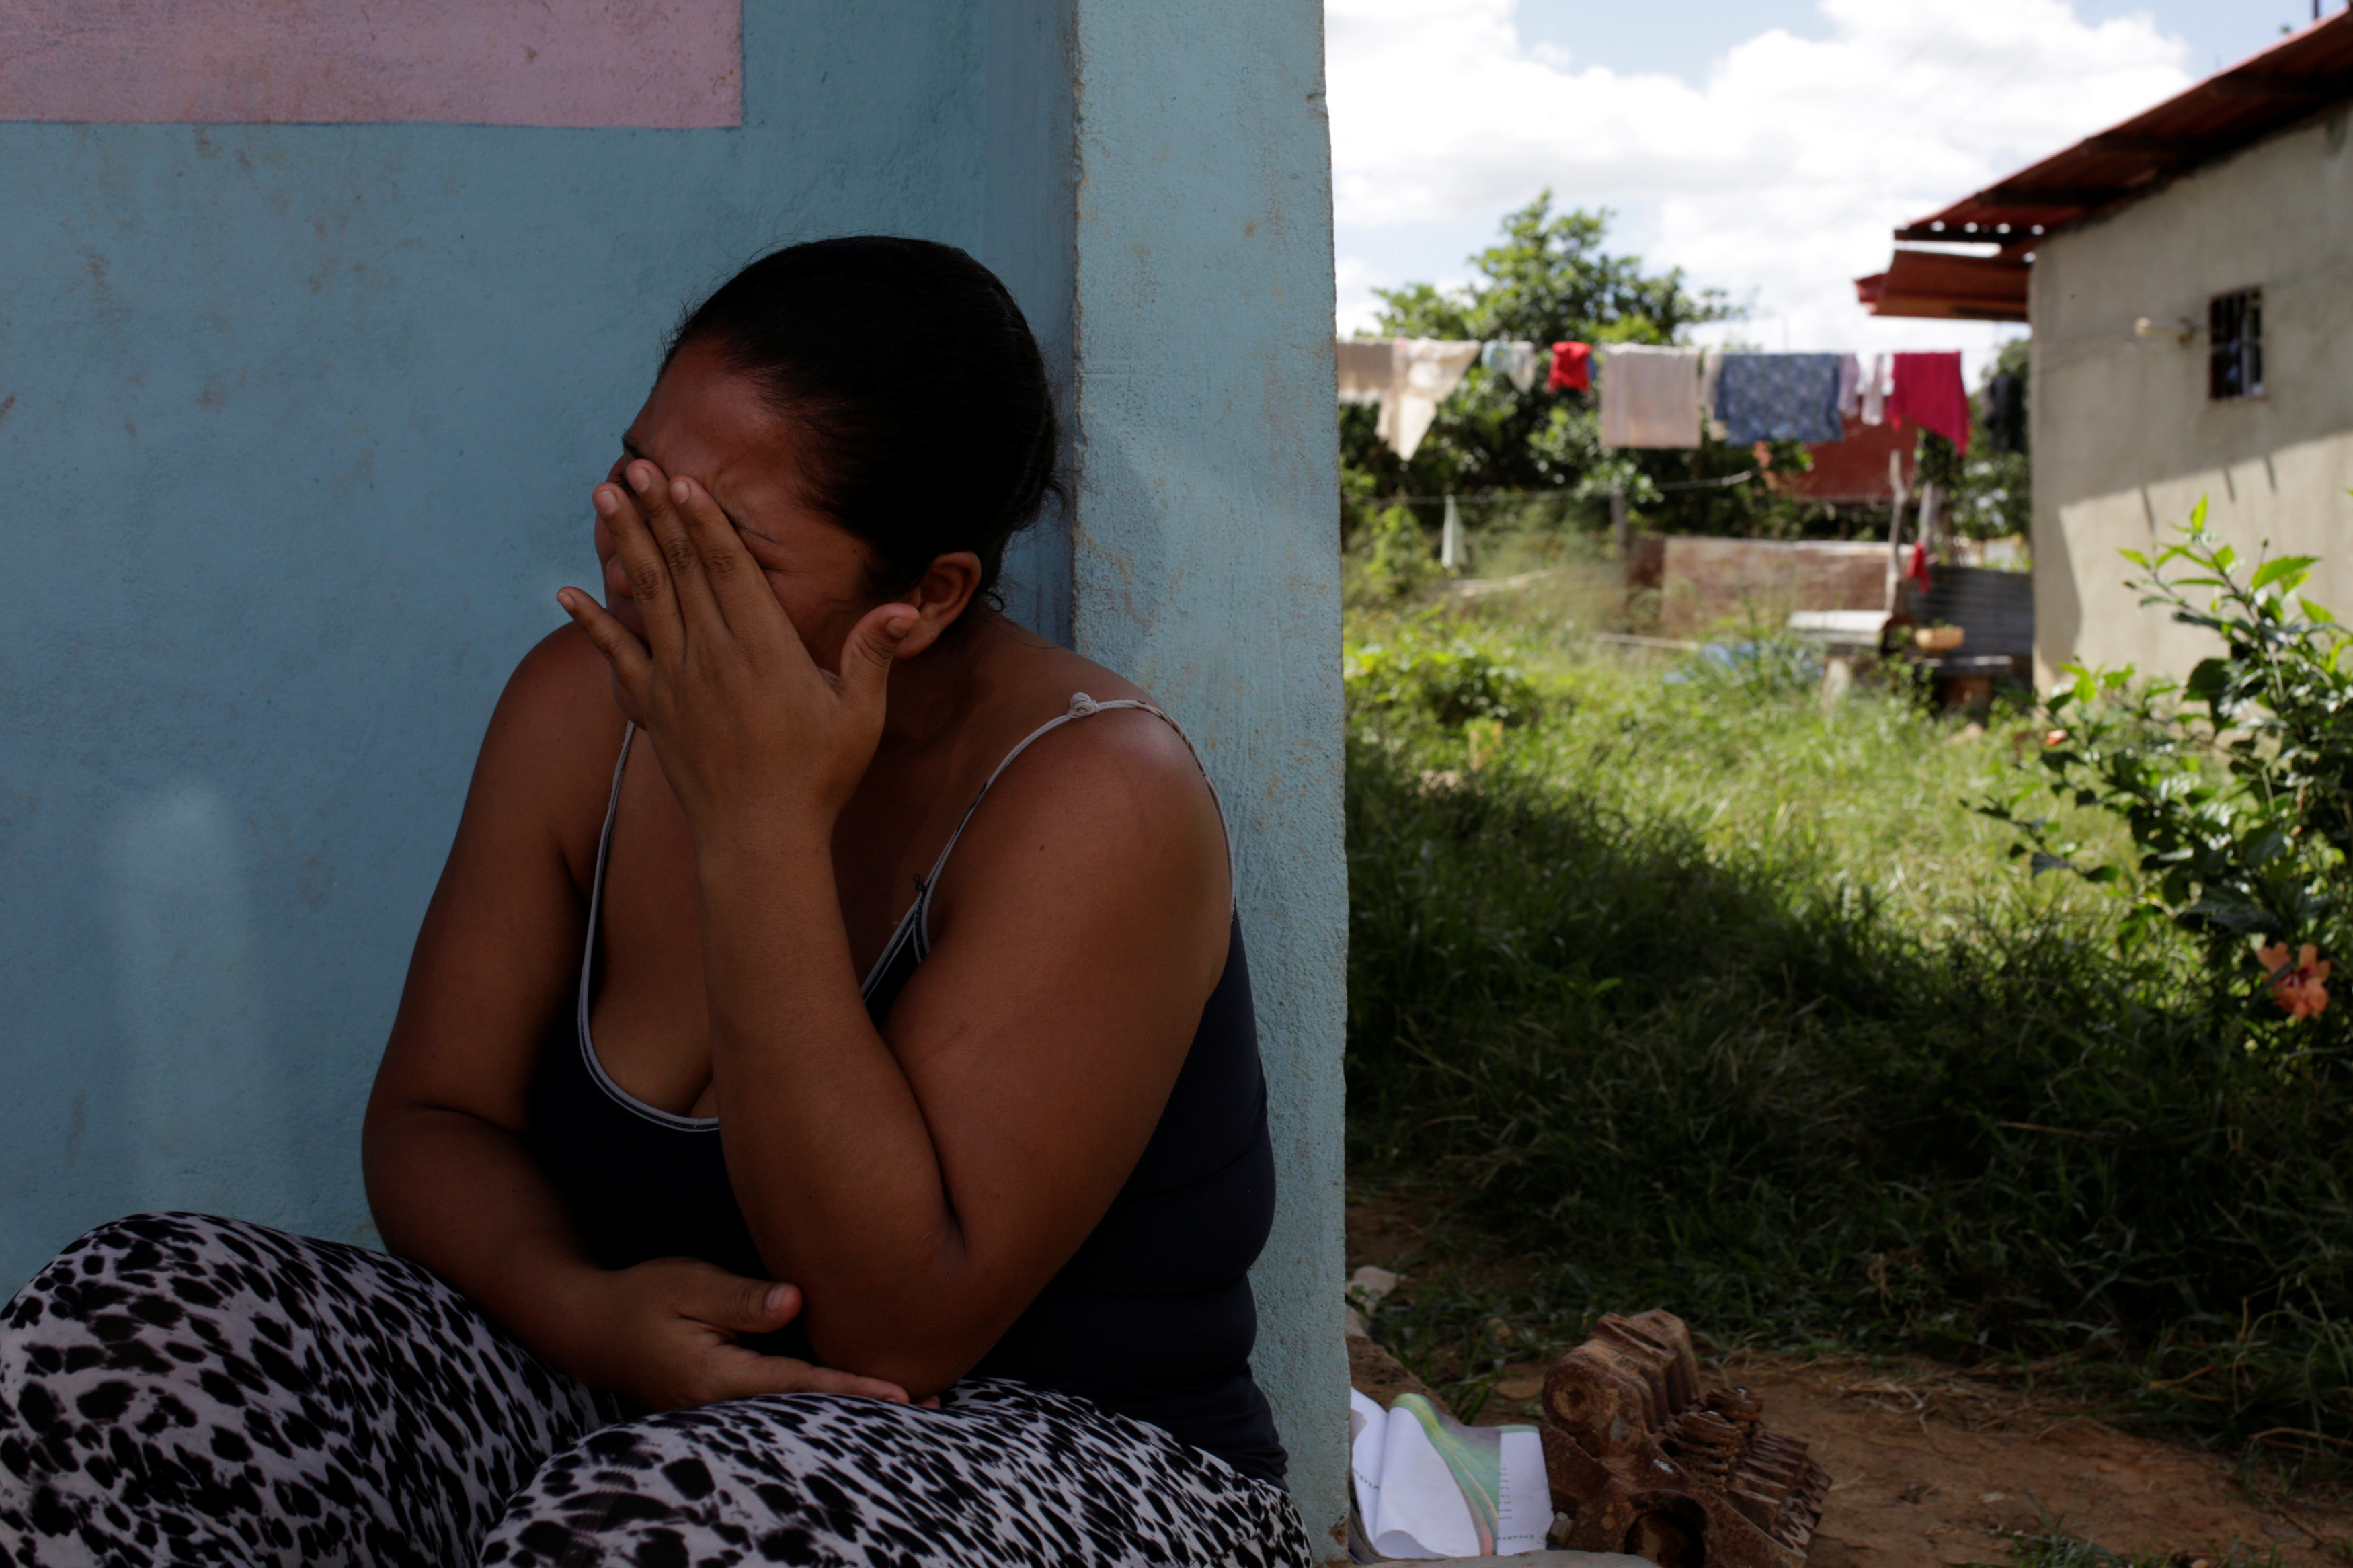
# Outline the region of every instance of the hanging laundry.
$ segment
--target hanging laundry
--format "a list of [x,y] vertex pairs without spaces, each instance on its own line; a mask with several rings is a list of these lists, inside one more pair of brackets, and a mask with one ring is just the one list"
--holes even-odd
[[1925,540],[1915,542],[1909,554],[1909,563],[1906,574],[1924,595],[1931,590],[1932,586],[1929,565],[1929,552],[1927,543]]
[[1376,405],[1392,383],[1395,354],[1394,339],[1339,340],[1335,344],[1336,378],[1339,401],[1344,404]]
[[1908,421],[1947,438],[1963,455],[1968,451],[1971,423],[1970,404],[1963,384],[1959,351],[1931,353],[1895,353],[1893,357],[1892,386],[1886,402],[1889,418]]
[[1700,353],[1699,349],[1611,344],[1600,349],[1600,442],[1604,447],[1694,447],[1701,444]]
[[1985,418],[1990,447],[1997,453],[2018,454],[2027,451],[2025,379],[2010,372],[2000,372],[1990,379],[1985,395]]
[[1481,353],[1481,364],[1489,371],[1507,377],[1517,391],[1523,394],[1532,391],[1537,373],[1537,346],[1530,341],[1493,341],[1484,344]]
[[1700,377],[1700,403],[1705,436],[1717,440],[1726,439],[1727,428],[1719,416],[1716,405],[1724,361],[1724,351],[1711,348],[1703,350]]
[[1831,353],[1725,353],[1714,404],[1715,416],[1725,426],[1725,440],[1745,445],[1762,440],[1792,440],[1816,444],[1841,439],[1843,432],[1838,415],[1839,358]]
[[1879,426],[1885,422],[1884,406],[1888,390],[1887,354],[1882,353],[1873,355],[1863,379],[1859,400],[1861,419],[1866,426]]
[[1410,460],[1434,418],[1438,405],[1456,388],[1482,351],[1480,342],[1403,338],[1396,340],[1392,383],[1381,402],[1376,433],[1402,459]]
[[1591,345],[1573,341],[1555,343],[1552,347],[1552,359],[1547,379],[1547,391],[1586,391],[1590,384]]
[[1837,412],[1842,422],[1858,417],[1863,371],[1859,357],[1852,353],[1839,355],[1839,371]]

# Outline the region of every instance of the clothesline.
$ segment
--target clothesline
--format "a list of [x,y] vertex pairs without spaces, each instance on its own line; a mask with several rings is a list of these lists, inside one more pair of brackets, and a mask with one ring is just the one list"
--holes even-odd
[[1410,460],[1444,400],[1462,383],[1474,359],[1527,395],[1542,372],[1547,392],[1588,389],[1598,367],[1601,446],[1609,448],[1696,448],[1706,437],[1743,444],[1778,439],[1821,445],[1843,440],[1848,419],[1873,426],[1906,421],[1944,437],[1966,453],[1973,417],[1957,351],[1875,353],[1867,365],[1852,353],[1749,352],[1670,346],[1559,342],[1547,349],[1522,341],[1473,342],[1399,337],[1387,340],[1339,340],[1335,346],[1336,385],[1342,402],[1377,405],[1377,435],[1401,458]]
[[[1377,504],[1433,503],[1447,501],[1526,501],[1550,499],[1607,500],[1609,492],[1597,492],[1579,497],[1564,490],[1497,491],[1490,490],[1428,495],[1397,495],[1374,498]],[[1725,488],[1757,478],[1759,470],[1751,468],[1730,475],[1691,480],[1651,481],[1651,488],[1662,491],[1682,491],[1715,488]]]

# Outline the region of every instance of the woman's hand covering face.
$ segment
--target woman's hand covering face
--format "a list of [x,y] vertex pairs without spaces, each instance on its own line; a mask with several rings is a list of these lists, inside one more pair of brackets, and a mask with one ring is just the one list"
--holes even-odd
[[638,458],[623,466],[623,481],[596,486],[594,503],[612,538],[646,633],[642,640],[580,589],[565,588],[558,599],[610,664],[619,708],[654,737],[661,766],[701,844],[733,824],[776,820],[780,813],[825,829],[856,789],[881,736],[891,660],[920,617],[913,605],[887,602],[864,614],[844,639],[837,674],[820,668],[723,512],[696,480],[665,476],[653,462]]

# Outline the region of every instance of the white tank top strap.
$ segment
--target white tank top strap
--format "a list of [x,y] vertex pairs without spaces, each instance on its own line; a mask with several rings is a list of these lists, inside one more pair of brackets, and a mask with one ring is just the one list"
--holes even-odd
[[[934,888],[964,831],[995,784],[1025,751],[1046,734],[1068,723],[1108,710],[1131,709],[1148,712],[1169,725],[1186,744],[1210,791],[1227,841],[1230,889],[1238,900],[1238,887],[1234,887],[1231,836],[1225,828],[1222,801],[1197,748],[1180,726],[1156,704],[1137,698],[1099,701],[1083,691],[1074,693],[1066,710],[1037,727],[1014,746],[997,764],[967,807],[923,881],[906,922],[918,959],[927,956],[931,942],[928,926],[929,910]],[[899,945],[895,939],[888,947]]]
[[575,1027],[579,1051],[590,1077],[609,1098],[628,1110],[661,1125],[681,1131],[715,1131],[718,1119],[679,1115],[646,1103],[625,1090],[607,1074],[596,1050],[590,1025],[598,938],[600,934],[602,897],[623,781],[637,726],[631,722],[625,730],[596,853],[576,1001]]
[[[917,894],[862,982],[861,991],[870,994],[887,973],[902,949],[912,944],[918,962],[929,955],[929,908],[937,882],[965,829],[997,781],[1032,743],[1060,726],[1108,710],[1132,709],[1148,712],[1169,725],[1187,746],[1208,787],[1227,838],[1230,894],[1238,903],[1239,889],[1230,832],[1226,827],[1221,798],[1198,750],[1181,727],[1157,705],[1136,698],[1098,701],[1083,691],[1073,694],[1067,710],[1031,731],[1006,754],[981,786],[919,886]],[[589,1026],[596,944],[600,927],[602,892],[625,769],[637,726],[631,722],[625,731],[596,860],[577,998],[577,1031],[593,1075],[615,1098],[661,1119],[670,1115],[636,1101],[607,1078],[590,1043]],[[708,1119],[670,1118],[682,1124],[716,1125]]]

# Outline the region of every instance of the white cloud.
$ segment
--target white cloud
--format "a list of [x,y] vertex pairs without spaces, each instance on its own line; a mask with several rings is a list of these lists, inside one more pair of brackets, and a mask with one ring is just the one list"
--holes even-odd
[[1550,186],[1559,205],[1634,209],[1643,232],[1612,241],[1752,302],[1752,317],[1731,332],[1770,347],[1850,349],[1990,343],[1981,325],[1869,318],[1854,303],[1852,279],[1885,267],[1892,230],[2182,89],[2187,47],[2143,16],[2085,25],[2064,0],[1820,0],[1830,36],[1808,40],[1776,28],[1744,42],[1714,64],[1701,88],[1667,75],[1624,75],[1520,41],[1511,0],[1328,0],[1327,50],[1344,325],[1369,320],[1371,287],[1405,281],[1381,266],[1384,231],[1458,220],[1467,225],[1465,250],[1489,241],[1494,215]]

